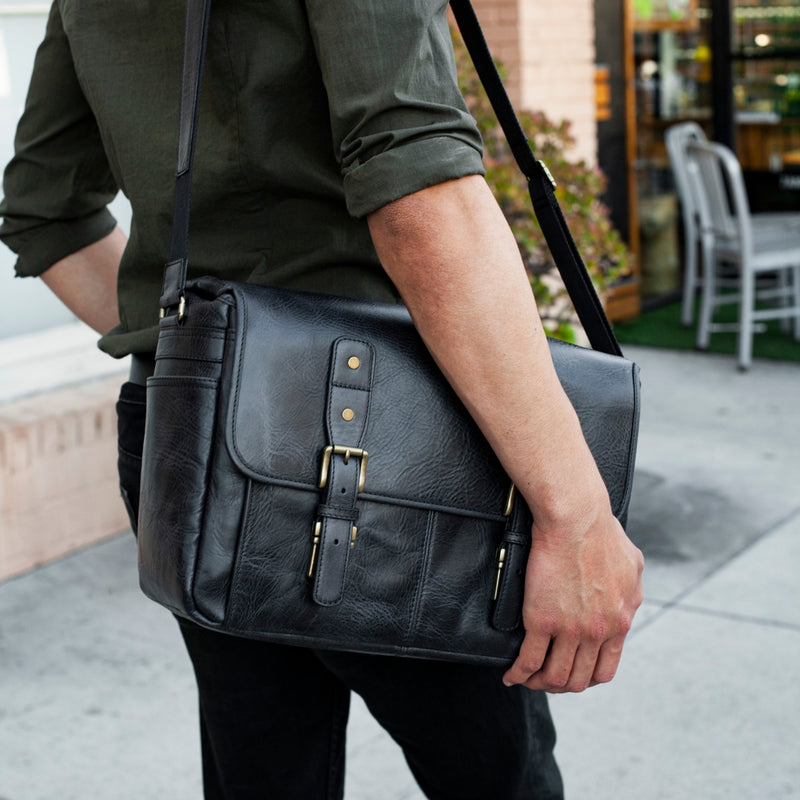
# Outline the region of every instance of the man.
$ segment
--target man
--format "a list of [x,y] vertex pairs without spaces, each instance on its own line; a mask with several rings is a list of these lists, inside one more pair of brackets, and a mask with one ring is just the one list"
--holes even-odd
[[[523,615],[526,635],[518,657],[508,670],[290,648],[228,637],[180,622],[198,680],[206,798],[341,798],[345,728],[350,689],[360,692],[375,716],[401,744],[416,778],[429,798],[560,798],[560,778],[552,756],[554,737],[543,691],[578,691],[613,678],[641,591],[642,558],[611,513],[607,492],[553,369],[539,317],[513,237],[482,176],[479,136],[458,92],[443,0],[397,4],[386,0],[277,0],[270,2],[215,0],[212,13],[192,207],[190,266],[195,273],[377,299],[402,297],[433,356],[487,437],[535,516]],[[121,484],[135,523],[146,374],[155,345],[160,277],[168,251],[176,136],[183,2],[56,0],[37,60],[13,160],[6,171],[2,239],[19,253],[18,275],[38,275],[78,316],[104,335],[100,346],[115,357],[134,353],[132,377],[119,398]],[[128,242],[104,209],[119,187],[127,194],[134,211]]]

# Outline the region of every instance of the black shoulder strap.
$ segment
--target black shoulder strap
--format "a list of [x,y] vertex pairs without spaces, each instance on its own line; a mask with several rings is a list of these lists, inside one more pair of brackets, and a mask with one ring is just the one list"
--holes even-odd
[[[518,165],[527,179],[534,210],[544,235],[579,318],[594,349],[619,356],[621,351],[555,197],[555,184],[545,165],[536,159],[517,118],[493,61],[470,0],[450,0],[450,4],[467,48]],[[165,269],[161,305],[164,309],[178,306],[183,296],[186,279],[190,196],[200,90],[211,0],[186,0],[187,4],[180,115],[178,162],[176,177],[174,213],[170,257]]]

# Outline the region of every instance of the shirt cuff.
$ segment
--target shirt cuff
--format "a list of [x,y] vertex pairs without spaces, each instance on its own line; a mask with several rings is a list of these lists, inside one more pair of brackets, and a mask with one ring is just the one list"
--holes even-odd
[[348,171],[344,178],[344,186],[348,211],[354,217],[362,217],[395,200],[436,184],[474,174],[484,175],[485,171],[479,149],[449,135],[412,141],[374,156],[364,163]]
[[50,221],[18,233],[8,233],[0,231],[3,241],[19,255],[14,269],[17,277],[35,277],[40,275],[55,263],[81,249],[100,240],[110,233],[116,225],[116,220],[108,209],[104,208],[79,219]]

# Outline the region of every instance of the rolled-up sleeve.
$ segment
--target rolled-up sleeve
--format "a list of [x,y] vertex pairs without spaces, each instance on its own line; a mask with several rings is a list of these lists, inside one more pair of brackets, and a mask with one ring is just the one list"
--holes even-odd
[[0,206],[3,223],[0,227],[0,239],[17,254],[16,273],[20,276],[37,276],[60,259],[102,238],[114,228],[115,220],[106,207],[119,190],[110,169],[95,119],[78,81],[56,1],[51,11],[44,40],[38,49],[24,112],[18,126],[15,141],[15,155],[6,168],[3,180],[4,198]]
[[435,184],[472,174],[483,174],[481,138],[459,91],[452,46],[446,14],[447,0],[306,0],[308,14],[317,55],[327,91],[335,153],[341,167],[348,210],[353,216],[361,217],[398,198]]

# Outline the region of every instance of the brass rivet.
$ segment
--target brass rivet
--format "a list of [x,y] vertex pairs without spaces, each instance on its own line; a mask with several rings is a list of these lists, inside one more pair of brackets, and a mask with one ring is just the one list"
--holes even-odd
[[351,356],[347,362],[350,369],[355,370],[359,368],[360,364],[360,359],[355,356]]
[[342,413],[342,418],[346,421],[352,421],[355,415],[353,410],[347,407]]

